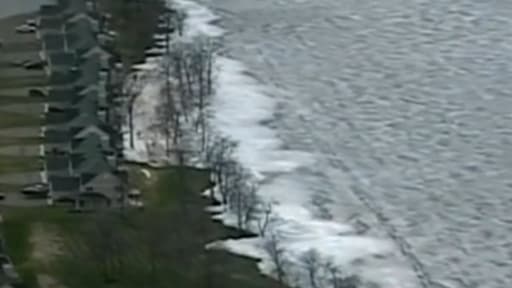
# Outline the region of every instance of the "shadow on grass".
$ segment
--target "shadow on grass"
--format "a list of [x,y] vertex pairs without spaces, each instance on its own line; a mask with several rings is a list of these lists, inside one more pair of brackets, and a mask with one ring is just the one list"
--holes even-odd
[[12,128],[21,127],[35,127],[40,126],[42,122],[41,118],[36,115],[30,115],[19,113],[14,112],[10,112],[2,110],[0,113],[0,129]]
[[25,41],[9,42],[5,43],[3,47],[2,48],[2,52],[5,53],[19,53],[34,52],[35,55],[40,49],[41,45],[38,41],[34,40],[32,41]]
[[6,89],[21,88],[35,86],[42,86],[47,84],[48,83],[48,79],[43,75],[32,75],[34,76],[18,77],[4,77],[0,78],[0,89]]
[[34,172],[40,170],[42,166],[42,164],[39,157],[35,157],[27,156],[28,157],[20,156],[8,156],[4,155],[0,157],[0,174],[9,174],[29,172]]
[[70,214],[64,209],[42,207],[20,208],[12,208],[2,207],[0,211],[3,218],[3,222],[1,227],[2,234],[5,240],[7,253],[11,258],[23,282],[20,287],[29,288],[38,288],[37,277],[37,272],[45,271],[45,267],[36,262],[31,258],[32,250],[32,246],[30,239],[33,225],[37,223],[47,223],[53,225],[57,224],[62,231],[72,231],[76,225],[80,225],[82,219],[82,215]]
[[0,137],[0,147],[11,146],[27,146],[38,145],[44,143],[44,139],[40,137]]
[[2,95],[0,91],[0,105],[3,106],[15,104],[24,104],[39,103],[43,103],[45,99],[41,98],[40,98],[25,96],[19,95],[21,96],[16,96]]
[[23,185],[14,184],[6,183],[0,183],[0,193],[8,193],[19,192],[23,187]]

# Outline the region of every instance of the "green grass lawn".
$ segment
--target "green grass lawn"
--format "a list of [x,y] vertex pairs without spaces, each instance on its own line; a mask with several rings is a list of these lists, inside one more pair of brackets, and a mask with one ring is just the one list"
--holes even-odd
[[20,191],[23,187],[23,185],[19,185],[7,183],[0,183],[0,193],[7,193],[16,192]]
[[21,113],[11,112],[5,111],[3,109],[0,113],[1,117],[0,118],[0,129],[12,128],[21,127],[33,127],[40,126],[42,121],[39,115],[29,115]]
[[[204,209],[210,200],[200,197],[200,192],[209,185],[208,171],[193,169],[149,169],[152,175],[147,179],[137,166],[132,166],[131,182],[142,191],[146,206],[144,210],[128,210],[122,215],[119,210],[102,213],[72,214],[63,209],[51,208],[42,208],[12,209],[2,211],[4,218],[3,230],[6,236],[7,247],[22,275],[28,279],[27,288],[37,288],[36,275],[41,272],[46,273],[68,288],[138,288],[142,287],[163,288],[171,287],[198,288],[202,287],[221,288],[269,288],[280,287],[276,282],[260,274],[253,260],[233,255],[223,251],[206,251],[204,246],[214,240],[221,239],[237,233],[213,221]],[[63,240],[63,253],[46,266],[30,258],[32,247],[30,240],[31,228],[35,223],[59,227],[59,234]]]
[[47,77],[43,74],[44,75],[34,75],[22,77],[1,77],[0,80],[0,89],[4,89],[21,88],[37,86],[42,86],[46,85],[48,81]]
[[0,147],[11,146],[35,145],[38,145],[44,143],[44,142],[43,138],[39,137],[0,137]]
[[4,106],[14,104],[24,104],[37,103],[41,103],[45,100],[41,98],[31,97],[27,96],[29,95],[12,96],[6,95],[2,95],[0,91],[0,106]]
[[4,155],[0,157],[0,174],[20,173],[27,172],[35,172],[39,170],[42,166],[41,160],[37,157],[25,156],[8,156]]
[[4,221],[1,227],[2,234],[5,240],[7,252],[13,261],[20,276],[26,288],[39,288],[36,277],[38,272],[45,271],[46,267],[35,261],[31,258],[32,250],[32,244],[30,240],[33,225],[37,223],[44,224],[58,225],[64,231],[72,231],[76,225],[80,225],[84,215],[71,214],[63,209],[43,207],[19,208],[7,208],[3,207],[0,211],[4,219]]
[[29,241],[30,231],[30,223],[25,217],[13,216],[9,215],[2,211],[3,218],[8,220],[2,226],[2,234],[5,240],[7,252],[11,258],[21,278],[26,284],[33,285],[36,283],[35,278],[35,274],[32,265],[28,262],[31,249]]
[[35,41],[25,41],[11,42],[5,43],[3,47],[2,48],[2,52],[5,53],[15,53],[28,52],[32,52],[37,53],[41,48],[41,44],[37,41],[33,40]]

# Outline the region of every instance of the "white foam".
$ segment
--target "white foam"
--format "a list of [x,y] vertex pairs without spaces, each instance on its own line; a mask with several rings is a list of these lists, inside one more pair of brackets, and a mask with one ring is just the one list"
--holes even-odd
[[[247,75],[245,67],[239,62],[225,57],[215,59],[218,66],[218,86],[212,102],[213,117],[211,122],[219,132],[226,135],[240,143],[235,157],[260,180],[267,180],[257,193],[263,200],[274,203],[272,222],[269,228],[282,242],[287,259],[300,269],[299,259],[303,253],[313,248],[317,250],[323,258],[329,258],[343,269],[353,271],[385,287],[393,288],[418,287],[414,274],[403,265],[376,259],[385,259],[396,256],[396,248],[390,241],[356,234],[353,228],[349,225],[318,219],[309,211],[311,192],[300,184],[300,179],[293,179],[288,173],[302,166],[314,164],[313,158],[305,152],[283,150],[275,131],[261,124],[265,120],[271,118],[275,108],[275,102],[266,89]],[[218,19],[209,9],[188,0],[174,0],[175,5],[187,12],[187,19],[185,23],[185,37],[194,37],[200,35],[219,37],[225,32],[211,23]],[[263,273],[270,274],[272,270],[272,264],[263,247],[264,239],[257,238],[230,239],[213,243],[207,248],[222,248],[232,252],[261,260],[259,266]],[[210,207],[206,210],[214,213],[213,218],[222,221],[225,225],[236,226],[236,217],[225,207]],[[268,173],[277,173],[281,175],[272,180],[266,179]],[[355,262],[369,262],[362,270],[357,268]],[[248,229],[257,232],[255,223],[249,223]]]

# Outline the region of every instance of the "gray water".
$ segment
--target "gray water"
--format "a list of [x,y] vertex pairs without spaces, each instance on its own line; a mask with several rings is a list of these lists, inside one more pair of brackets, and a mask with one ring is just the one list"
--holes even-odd
[[315,192],[312,200],[319,216],[346,222],[352,216],[391,237],[423,280],[423,287],[465,287],[506,288],[512,286],[512,1],[442,0],[202,0],[222,17],[221,25],[227,30],[226,46],[231,56],[243,62],[261,83],[273,89],[278,108],[273,125],[288,148],[317,154],[320,165],[295,172],[302,183]]
[[42,4],[54,3],[54,0],[0,0],[0,17],[11,16],[16,14],[33,12],[37,11]]

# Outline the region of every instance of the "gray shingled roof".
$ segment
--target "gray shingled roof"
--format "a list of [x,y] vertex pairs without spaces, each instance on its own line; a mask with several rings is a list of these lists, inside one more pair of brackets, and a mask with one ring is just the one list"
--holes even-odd
[[69,49],[74,50],[80,55],[84,53],[97,46],[98,46],[97,40],[94,32],[92,29],[90,22],[86,19],[80,19],[74,22],[66,24],[65,28],[66,34],[66,38],[68,43]]
[[80,113],[77,117],[73,118],[69,123],[70,128],[71,127],[86,127],[90,125],[97,125],[101,122],[98,118],[96,114],[87,113],[87,111],[84,111],[84,113]]
[[85,138],[81,139],[77,139],[73,140],[71,144],[72,150],[75,153],[85,153],[92,150],[96,149],[100,151],[103,151],[102,142],[100,138],[97,134],[90,134],[85,137]]
[[49,125],[53,125],[67,123],[75,119],[77,114],[75,110],[65,110],[67,111],[59,112],[49,112],[45,114],[45,124]]
[[64,20],[60,17],[42,17],[39,24],[39,28],[43,34],[54,32],[62,32],[62,30],[64,26]]
[[98,99],[97,93],[98,92],[94,90],[90,90],[90,91],[84,94],[78,94],[76,98],[75,96],[70,103],[74,106],[79,105],[84,101],[89,101],[89,99]]
[[79,67],[79,72],[80,76],[75,83],[76,86],[81,87],[86,87],[93,84],[98,84],[100,77],[100,73],[101,65],[100,60],[98,55],[92,55],[85,60]]
[[70,68],[67,69],[63,67],[52,67],[51,76],[50,74],[49,81],[53,86],[66,85],[74,83],[79,79],[80,75],[78,71],[70,69]]
[[63,51],[65,47],[65,38],[64,34],[44,34],[42,38],[42,42],[43,42],[47,51],[55,51],[55,50],[59,51]]
[[69,109],[71,110],[67,110],[59,112],[51,111],[45,114],[44,124],[48,125],[55,125],[68,123],[76,118],[77,118],[77,111],[73,110]]
[[45,131],[45,143],[61,143],[70,141],[72,137],[71,132],[67,130],[53,129],[49,129]]
[[55,51],[53,52],[48,53],[48,57],[49,63],[53,66],[64,66],[62,67],[68,69],[75,66],[76,64],[76,59],[77,61],[75,54],[71,52]]
[[51,184],[52,192],[78,192],[80,188],[80,182],[81,182],[79,177],[53,176],[49,177],[49,181]]
[[46,168],[48,172],[57,171],[62,171],[69,170],[70,159],[69,156],[61,155],[47,155],[45,159],[46,164]]
[[86,158],[78,163],[72,163],[76,166],[73,166],[74,170],[75,171],[80,174],[85,174],[85,173],[97,175],[108,172],[112,172],[114,170],[108,162],[105,156],[101,152],[95,152],[91,151],[82,155],[86,155]]
[[74,89],[64,88],[51,88],[49,92],[47,97],[47,101],[50,102],[63,102],[74,101],[72,100],[76,97],[76,93],[72,90]]

